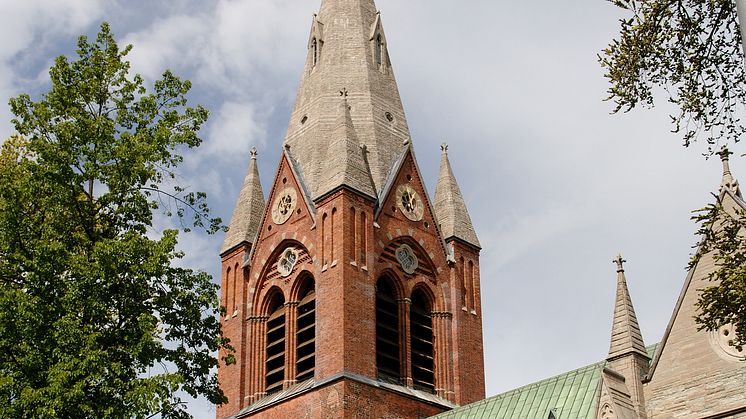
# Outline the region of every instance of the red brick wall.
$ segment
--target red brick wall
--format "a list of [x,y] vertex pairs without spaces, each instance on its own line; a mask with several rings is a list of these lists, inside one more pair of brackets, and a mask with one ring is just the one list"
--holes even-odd
[[[375,283],[385,272],[396,279],[404,314],[408,312],[408,300],[416,287],[423,288],[432,298],[435,353],[435,385],[438,396],[460,404],[483,399],[484,387],[478,249],[458,243],[453,243],[457,262],[461,256],[474,265],[468,307],[462,309],[463,267],[448,257],[447,246],[441,238],[433,212],[412,154],[403,163],[389,197],[385,199],[377,219],[373,201],[346,189],[339,190],[316,203],[315,219],[308,209],[303,195],[285,158],[281,161],[268,201],[268,206],[248,271],[235,289],[245,297],[235,316],[223,321],[224,333],[237,349],[237,365],[219,368],[220,383],[229,399],[229,404],[218,409],[217,417],[221,418],[234,414],[263,396],[264,384],[264,352],[263,305],[270,289],[282,291],[286,302],[292,303],[295,282],[301,271],[312,273],[316,287],[316,360],[315,377],[317,381],[345,371],[376,380],[375,340]],[[365,417],[417,418],[438,413],[439,409],[408,397],[354,382],[333,384],[293,399],[272,408],[278,417]],[[395,188],[406,182],[419,193],[426,207],[422,220],[413,222],[400,213],[395,203]],[[298,199],[295,213],[282,226],[272,223],[271,212],[275,193],[288,186],[296,188]],[[301,249],[309,256],[299,263],[289,277],[283,278],[273,274],[278,256],[289,243]],[[408,243],[418,256],[420,269],[411,276],[403,272],[391,252],[402,243]],[[223,299],[230,301],[233,287],[226,275],[227,267],[243,259],[243,252],[237,250],[223,256]],[[402,365],[404,384],[412,384],[406,356]],[[287,371],[292,372],[293,349],[286,347]],[[286,388],[294,383],[291,376],[287,376]],[[402,331],[406,355],[406,329]],[[332,407],[335,398],[343,407]],[[360,221],[365,213],[365,225]]]

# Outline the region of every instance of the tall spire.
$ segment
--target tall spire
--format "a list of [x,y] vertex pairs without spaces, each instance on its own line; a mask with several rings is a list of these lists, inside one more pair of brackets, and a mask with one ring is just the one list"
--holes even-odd
[[344,89],[340,91],[341,100],[339,106],[337,119],[329,145],[327,156],[322,165],[321,178],[319,179],[318,198],[334,190],[341,185],[345,185],[375,200],[376,194],[365,154],[366,150],[358,142],[350,113],[350,109],[347,101],[348,91]]
[[730,191],[737,196],[741,198],[741,192],[737,180],[732,176],[729,165],[729,157],[732,153],[724,146],[718,154],[721,158],[723,166],[723,174],[720,189],[721,192],[726,189]]
[[614,315],[609,354],[607,358],[610,360],[619,356],[633,353],[637,353],[645,357],[648,357],[628,289],[623,265],[625,261],[620,254],[614,261],[617,266],[617,286]]
[[387,43],[380,17],[373,0],[323,0],[318,16],[314,15],[308,43],[308,55],[285,141],[298,164],[307,188],[315,199],[330,189],[327,181],[335,176],[325,173],[329,166],[324,162],[330,154],[331,142],[336,129],[339,89],[345,86],[349,91],[348,101],[350,118],[359,144],[368,150],[368,161],[375,191],[380,191],[390,168],[403,149],[404,140],[410,137],[400,97],[389,59]]
[[232,215],[228,231],[226,234],[221,251],[223,253],[244,242],[252,242],[254,239],[262,219],[265,207],[265,202],[257,165],[257,152],[256,148],[252,148],[250,152],[251,156],[250,164],[237,202]]
[[445,239],[455,237],[475,246],[481,247],[475,231],[464,200],[457,182],[454,175],[449,161],[447,152],[448,146],[444,142],[441,146],[442,154],[440,166],[440,172],[436,189],[434,206],[436,215],[441,231]]

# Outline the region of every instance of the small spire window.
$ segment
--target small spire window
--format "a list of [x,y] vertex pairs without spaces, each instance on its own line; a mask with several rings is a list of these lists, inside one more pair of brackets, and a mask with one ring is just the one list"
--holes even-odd
[[312,66],[315,66],[318,62],[318,42],[316,38],[313,38],[311,45],[311,52]]
[[383,52],[384,45],[383,40],[381,34],[377,34],[375,42],[375,60],[376,64],[380,67],[382,66],[383,62],[384,50]]

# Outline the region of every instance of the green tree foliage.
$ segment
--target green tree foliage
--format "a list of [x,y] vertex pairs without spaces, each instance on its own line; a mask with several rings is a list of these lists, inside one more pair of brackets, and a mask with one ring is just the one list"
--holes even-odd
[[178,230],[157,231],[153,226],[155,211],[163,211],[181,220],[182,230],[197,226],[211,233],[220,229],[220,220],[210,217],[203,193],[189,193],[177,184],[175,169],[182,160],[180,152],[200,145],[198,130],[209,115],[203,107],[188,107],[185,96],[191,85],[166,71],[148,94],[140,75],[130,76],[126,56],[132,46],[120,49],[105,23],[93,43],[81,36],[75,62],[59,56],[50,71],[52,87],[38,102],[25,95],[9,100],[19,136],[4,142],[0,156],[0,418],[106,418],[147,417],[158,413],[165,418],[190,418],[176,392],[182,391],[221,404],[225,399],[217,384],[215,351],[228,346],[219,331],[217,287],[208,274],[175,266],[183,254],[176,250]]
[[[741,119],[746,105],[746,73],[735,4],[734,0],[607,0],[629,12],[631,17],[621,20],[621,33],[598,57],[610,84],[608,100],[615,101],[614,112],[628,111],[638,106],[653,107],[655,94],[662,94],[678,109],[678,113],[671,116],[675,132],[682,133],[684,146],[688,146],[698,139],[707,141],[707,155],[711,155],[721,146],[738,142],[746,127]],[[746,230],[746,214],[739,212],[730,214],[717,203],[698,212],[695,219],[700,225],[701,242],[699,252],[693,259],[693,265],[705,254],[712,252],[717,268],[710,276],[713,285],[704,290],[698,304],[699,314],[696,319],[702,329],[713,330],[730,323],[738,327],[732,344],[742,347],[746,341],[746,276],[744,272],[746,257],[746,245],[743,234]]]
[[691,266],[699,262],[704,255],[710,252],[717,267],[708,277],[719,285],[704,288],[697,304],[700,313],[695,318],[701,329],[716,330],[725,325],[733,325],[736,331],[730,344],[741,352],[746,345],[746,309],[746,241],[743,236],[746,231],[746,213],[738,208],[728,212],[722,203],[718,201],[698,211],[694,219],[700,223],[699,233],[703,239],[697,254],[692,261]]
[[639,105],[653,107],[655,93],[664,94],[679,111],[671,117],[675,132],[682,133],[684,145],[688,146],[699,138],[707,141],[709,153],[717,150],[718,143],[737,142],[746,129],[741,119],[746,101],[746,76],[734,0],[608,0],[631,13],[631,17],[621,20],[621,33],[598,57],[610,84],[608,99],[616,103],[614,112],[629,111]]

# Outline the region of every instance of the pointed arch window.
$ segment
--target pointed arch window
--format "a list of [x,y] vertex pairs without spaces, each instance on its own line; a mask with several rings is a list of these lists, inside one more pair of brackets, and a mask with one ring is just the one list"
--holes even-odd
[[296,380],[299,382],[314,377],[315,367],[315,314],[316,310],[315,289],[314,281],[312,277],[305,277],[303,281],[299,295],[300,300],[297,309],[296,342]]
[[434,376],[434,354],[433,335],[431,311],[431,305],[427,296],[420,290],[415,290],[412,295],[410,309],[410,334],[412,379],[415,388],[426,391],[433,392],[435,387]]
[[285,353],[286,323],[285,302],[283,297],[280,293],[276,293],[272,298],[268,308],[269,316],[266,327],[266,362],[265,385],[265,392],[268,394],[282,390],[283,386],[285,371]]
[[399,310],[393,285],[388,278],[383,277],[377,281],[376,288],[376,361],[378,373],[378,378],[383,381],[399,383],[401,378],[399,324]]

